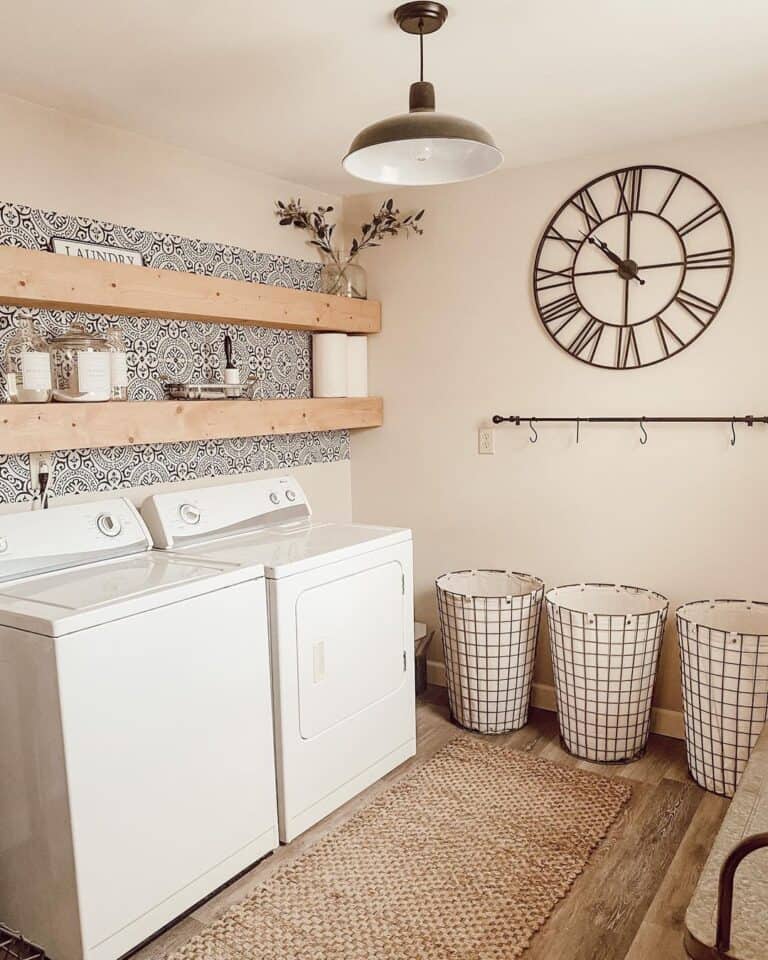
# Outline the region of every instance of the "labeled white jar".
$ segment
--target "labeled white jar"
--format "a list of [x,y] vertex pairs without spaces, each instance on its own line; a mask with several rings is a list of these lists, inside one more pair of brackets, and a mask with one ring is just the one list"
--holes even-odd
[[109,328],[105,336],[110,352],[111,400],[124,401],[128,399],[128,378],[127,349],[124,337],[120,328],[115,326]]
[[18,403],[43,403],[51,400],[52,392],[52,380],[51,359],[46,341],[36,332],[34,319],[31,315],[21,312],[15,316],[16,331],[9,340],[6,349],[6,383],[9,402]]
[[50,348],[54,372],[53,400],[68,402],[100,402],[110,400],[112,387],[110,349],[108,342],[101,337],[90,335],[81,323],[73,323],[67,332],[51,342]]

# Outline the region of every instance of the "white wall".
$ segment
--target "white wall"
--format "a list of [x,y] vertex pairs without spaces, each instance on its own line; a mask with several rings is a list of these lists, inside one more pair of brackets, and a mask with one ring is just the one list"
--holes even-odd
[[[673,607],[684,600],[717,596],[768,598],[765,540],[768,523],[768,427],[740,428],[734,449],[726,427],[651,426],[644,448],[635,427],[584,427],[578,449],[572,429],[540,427],[538,444],[530,445],[526,428],[498,427],[495,456],[478,456],[476,429],[497,411],[531,415],[699,415],[768,414],[768,332],[765,259],[768,252],[768,198],[764,178],[768,147],[768,126],[763,125],[497,174],[473,183],[395,193],[400,209],[426,207],[424,237],[390,241],[367,256],[370,295],[383,300],[383,332],[370,343],[371,391],[385,397],[385,427],[352,438],[354,519],[412,526],[415,538],[417,616],[437,626],[433,581],[440,572],[469,567],[503,567],[539,574],[549,585],[592,580],[646,585],[666,594]],[[576,362],[550,340],[535,313],[531,293],[532,262],[541,232],[558,206],[577,188],[598,175],[626,164],[657,163],[681,168],[704,181],[724,203],[735,233],[736,263],[733,286],[720,315],[693,346],[666,362],[640,370],[604,371]],[[675,632],[669,624],[656,703],[675,711],[680,704]],[[344,210],[348,228],[361,223],[381,195],[348,199]],[[552,683],[545,643],[539,651],[538,682]]]
[[[341,205],[338,198],[118,130],[91,123],[11,97],[0,96],[0,129],[4,138],[0,157],[0,193],[4,200],[139,227],[306,259],[316,259],[303,231],[279,226],[273,212],[275,200],[299,196],[311,207],[319,203]],[[318,464],[301,469],[301,479],[318,515],[349,515],[351,505],[349,461],[338,464]],[[140,499],[152,490],[144,487],[135,494]]]

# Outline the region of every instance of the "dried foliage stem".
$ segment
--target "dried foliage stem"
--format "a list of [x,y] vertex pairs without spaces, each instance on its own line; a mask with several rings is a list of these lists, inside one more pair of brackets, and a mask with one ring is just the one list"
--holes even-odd
[[[402,216],[391,198],[384,202],[368,223],[362,224],[359,236],[352,239],[346,262],[353,260],[361,250],[378,246],[384,238],[396,236],[400,233],[422,235],[423,231],[420,222],[424,214],[424,209]],[[277,201],[275,212],[280,224],[309,231],[312,238],[306,242],[316,247],[340,268],[345,266],[332,242],[336,224],[328,224],[327,215],[333,211],[333,207],[320,206],[314,211],[309,211],[302,206],[301,199],[285,202]]]

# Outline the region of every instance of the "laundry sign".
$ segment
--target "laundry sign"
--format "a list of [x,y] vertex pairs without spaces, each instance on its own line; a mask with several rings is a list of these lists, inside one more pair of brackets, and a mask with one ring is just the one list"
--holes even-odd
[[51,241],[52,252],[69,256],[95,261],[110,263],[117,263],[143,265],[143,256],[139,251],[115,247],[97,243],[54,237]]

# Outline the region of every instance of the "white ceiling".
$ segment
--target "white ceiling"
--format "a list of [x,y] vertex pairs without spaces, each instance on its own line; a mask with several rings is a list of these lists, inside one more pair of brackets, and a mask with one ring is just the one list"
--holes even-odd
[[[396,29],[387,0],[218,0],[28,0],[3,4],[0,91],[102,123],[123,128],[300,183],[346,194],[369,188],[344,173],[339,163],[353,135],[366,124],[406,109],[408,84],[417,77],[417,41]],[[489,127],[510,167],[768,119],[768,6],[764,0],[475,0],[448,0],[449,20],[438,34],[426,40],[426,77],[436,84],[439,109],[474,119]]]

